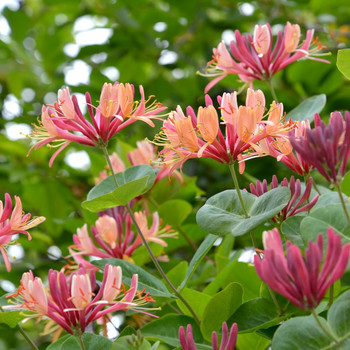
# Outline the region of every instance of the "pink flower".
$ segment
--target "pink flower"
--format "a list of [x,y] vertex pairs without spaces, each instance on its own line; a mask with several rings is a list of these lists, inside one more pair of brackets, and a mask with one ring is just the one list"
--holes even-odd
[[[96,270],[96,267],[83,258],[83,256],[91,256],[101,258],[117,258],[132,261],[132,255],[137,247],[143,244],[140,237],[136,235],[132,227],[132,221],[125,208],[120,206],[103,212],[96,222],[95,226],[91,226],[91,231],[93,239],[90,236],[86,225],[76,231],[78,233],[73,235],[74,245],[70,246],[70,250],[71,254],[78,263],[83,265],[87,269],[91,269]],[[147,216],[145,212],[135,212],[135,218],[147,241],[153,242],[166,247],[167,243],[161,238],[168,237],[174,237],[176,234],[168,224],[163,228],[160,227],[160,222],[158,213],[153,213],[151,226],[149,229]]]
[[[133,310],[143,312],[150,315],[149,313],[142,311],[142,306],[149,302],[154,302],[154,300],[146,294],[137,292],[138,277],[135,273],[132,278],[130,287],[127,291],[121,283],[122,271],[119,266],[106,265],[102,283],[99,288],[96,283],[95,276],[95,272],[87,273],[85,269],[81,268],[76,272],[67,278],[64,273],[52,270],[49,271],[49,290],[45,289],[40,278],[34,277],[31,271],[23,274],[20,286],[15,294],[7,296],[16,298],[17,304],[6,306],[5,309],[26,309],[34,312],[35,314],[28,317],[38,317],[45,316],[51,319],[68,332],[73,334],[77,331],[84,332],[88,324],[100,318],[106,314],[121,310]],[[96,293],[94,291],[98,289]]]
[[[268,80],[279,71],[294,62],[302,58],[307,58],[327,63],[328,61],[321,59],[312,57],[324,48],[318,40],[313,37],[314,30],[308,30],[304,41],[300,44],[300,27],[296,24],[292,25],[288,21],[283,32],[279,31],[273,47],[272,42],[273,42],[271,28],[269,24],[255,26],[254,37],[249,34],[243,36],[237,29],[235,32],[235,39],[230,42],[230,54],[223,41],[213,51],[213,59],[208,63],[203,76],[217,76],[206,87],[205,91],[206,93],[218,82],[229,74],[238,75],[241,80],[250,84],[251,88],[254,80]],[[316,47],[311,47],[312,42]]]
[[31,220],[31,213],[24,214],[21,201],[19,197],[15,195],[15,206],[12,211],[12,201],[10,196],[7,192],[5,195],[5,206],[0,200],[0,251],[2,255],[8,272],[11,270],[11,265],[5,248],[9,245],[12,240],[13,236],[19,233],[27,234],[29,240],[31,240],[31,236],[27,230],[31,228],[36,226],[42,222],[45,221],[45,217],[35,217]]
[[31,147],[29,154],[33,148],[36,149],[46,144],[59,149],[51,157],[49,165],[51,166],[57,155],[72,142],[74,142],[95,147],[99,147],[107,144],[110,139],[124,128],[137,120],[141,120],[154,127],[152,120],[156,115],[165,109],[160,103],[154,102],[147,107],[143,87],[139,87],[141,97],[140,101],[134,101],[134,89],[133,85],[127,84],[115,83],[114,85],[105,83],[102,90],[98,107],[93,107],[90,94],[86,92],[86,101],[88,112],[91,122],[84,117],[80,109],[76,96],[71,97],[68,88],[58,91],[58,102],[55,102],[53,106],[43,106],[42,111],[41,120],[38,125],[34,125],[34,129],[30,137],[38,142]]
[[273,290],[282,295],[295,305],[303,310],[310,309],[314,309],[321,301],[330,285],[343,276],[348,262],[350,245],[347,242],[342,250],[341,236],[335,234],[333,228],[328,228],[327,233],[327,250],[326,255],[323,259],[323,237],[320,233],[317,238],[317,243],[309,242],[308,247],[305,251],[305,259],[303,259],[300,249],[295,245],[287,241],[287,256],[284,257],[281,239],[276,238],[279,234],[277,228],[270,232],[264,238],[264,256],[262,260],[256,255],[254,257],[255,268],[260,278]]
[[[288,218],[297,214],[304,211],[309,211],[316,203],[319,197],[317,194],[310,202],[309,198],[311,193],[313,179],[309,178],[304,192],[301,196],[301,183],[299,179],[295,180],[293,176],[290,179],[289,184],[287,179],[285,177],[279,186],[277,178],[274,174],[270,186],[271,190],[280,186],[289,188],[291,192],[291,197],[286,206],[282,209],[280,213],[276,214],[272,219],[275,223],[280,223]],[[250,186],[250,192],[258,197],[268,192],[267,181],[263,179],[263,182],[257,181],[255,185],[251,183]]]
[[345,111],[345,120],[341,113],[336,111],[331,114],[330,122],[327,127],[323,121],[320,121],[319,116],[315,115],[315,129],[306,129],[305,135],[298,137],[291,132],[289,136],[291,144],[299,156],[301,158],[312,167],[317,169],[326,179],[328,182],[339,183],[345,174],[348,161],[350,157],[350,112]]
[[219,127],[219,116],[209,96],[206,96],[206,107],[200,107],[197,116],[191,107],[186,108],[187,118],[179,105],[169,116],[168,120],[163,122],[162,132],[156,136],[154,143],[165,147],[160,153],[165,163],[171,166],[171,171],[180,166],[189,158],[199,158],[203,157],[210,158],[222,163],[230,163],[238,160],[241,174],[244,170],[244,160],[265,155],[264,151],[258,144],[267,137],[273,143],[277,137],[291,128],[290,122],[285,124],[283,114],[283,105],[273,103],[271,108],[266,114],[268,119],[264,121],[265,103],[265,97],[261,90],[255,91],[248,88],[246,105],[238,107],[236,93],[229,94],[225,93],[222,97],[218,95],[218,101],[220,105],[221,116],[224,121],[226,131],[225,136]]
[[[228,327],[225,321],[222,326],[222,337],[221,341],[220,350],[234,350],[236,345],[238,329],[235,322],[228,333]],[[179,331],[179,338],[181,346],[183,350],[196,350],[196,346],[193,338],[192,327],[190,324],[187,325],[186,334],[183,326],[180,326]],[[218,339],[215,330],[212,334],[212,350],[219,350]]]

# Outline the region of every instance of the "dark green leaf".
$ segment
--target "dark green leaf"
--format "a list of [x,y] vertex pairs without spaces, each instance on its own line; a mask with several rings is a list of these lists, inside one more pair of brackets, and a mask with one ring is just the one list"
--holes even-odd
[[197,212],[197,224],[208,232],[215,234],[223,235],[231,233],[235,236],[240,236],[252,230],[275,215],[287,205],[290,197],[290,193],[289,188],[281,187],[269,191],[260,197],[254,195],[247,192],[241,192],[242,198],[249,217],[245,217],[245,215],[239,200],[236,190],[228,190],[215,195],[209,199],[203,207]]
[[350,337],[350,291],[347,291],[338,298],[332,305],[328,312],[327,318],[330,325],[338,337]]
[[326,103],[326,95],[324,94],[320,94],[306,99],[291,111],[287,114],[287,119],[291,118],[294,121],[302,121],[309,120],[310,122],[314,120],[314,117],[315,113],[320,113],[324,107]]
[[189,265],[185,279],[182,282],[179,289],[181,291],[186,285],[188,281],[196,269],[199,264],[206,255],[213,245],[218,237],[215,235],[209,234],[201,244],[196,252],[193,257]]
[[111,258],[107,259],[103,259],[96,261],[91,262],[103,271],[104,271],[106,263],[115,266],[121,266],[122,270],[123,281],[128,285],[130,285],[133,274],[138,274],[138,289],[143,290],[141,289],[146,288],[146,292],[149,292],[152,297],[160,296],[161,297],[172,298],[176,297],[174,295],[170,294],[164,284],[158,279],[140,267],[124,260],[118,259],[113,259]]
[[118,186],[117,189],[112,175],[108,177],[91,189],[87,197],[87,200],[82,203],[82,207],[91,211],[96,212],[120,205],[125,205],[133,199],[149,190],[153,184],[155,179],[154,169],[148,165],[137,165],[139,166],[134,166],[127,169],[123,172],[116,174]]
[[[102,336],[90,333],[85,333],[81,336],[86,350],[108,350],[112,349],[112,343],[109,339]],[[81,350],[81,347],[77,337],[72,335],[68,335],[59,339],[59,340],[47,347],[47,350]]]
[[304,248],[304,243],[302,237],[301,238],[300,227],[301,221],[306,217],[304,216],[293,216],[288,218],[282,223],[281,228],[283,235],[285,235],[288,240],[297,245],[301,248]]

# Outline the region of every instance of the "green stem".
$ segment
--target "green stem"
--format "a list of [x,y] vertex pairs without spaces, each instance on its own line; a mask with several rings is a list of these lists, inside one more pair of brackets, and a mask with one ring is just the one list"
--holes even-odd
[[[38,350],[38,348],[28,335],[23,329],[21,325],[19,324],[17,324],[16,327],[17,329],[22,335],[26,341],[30,346],[33,350]],[[5,312],[5,310],[0,305],[0,310],[1,312]]]
[[77,337],[79,341],[80,346],[82,350],[85,350],[85,348],[82,338],[82,334],[78,334],[80,335],[77,335]]
[[234,167],[234,163],[230,163],[228,164],[230,171],[231,175],[233,180],[236,191],[244,213],[247,218],[249,217],[248,213],[245,207],[243,199],[241,193],[237,178],[236,173]]
[[276,94],[272,83],[272,79],[271,78],[267,80],[272,96],[275,102],[278,103],[278,99]]
[[275,305],[279,312],[279,315],[282,315],[283,313],[283,312],[279,304],[275,295],[275,294],[272,289],[271,290],[269,286],[268,289],[270,293],[272,299]]
[[341,188],[339,183],[337,183],[339,182],[335,183],[335,185],[337,189],[341,202],[343,209],[349,225],[350,227],[350,219],[349,214],[347,210],[346,206],[342,193]]
[[337,343],[335,344],[340,344],[338,339],[337,339],[335,335],[334,335],[322,325],[322,323],[315,310],[313,308],[311,311],[317,323],[322,330],[326,335],[327,336],[332,339]]
[[328,307],[329,307],[333,304],[334,288],[334,283],[330,286],[329,295],[329,300]]
[[[157,259],[152,251],[139,226],[137,222],[129,204],[129,203],[125,206],[137,230],[137,231],[140,236],[142,241],[152,260],[157,269],[160,274],[176,295],[183,303],[191,313],[198,325],[200,325],[200,321],[198,317],[195,312],[190,305],[178,291],[167,277],[165,273],[161,267]],[[112,167],[106,146],[102,146],[103,151],[107,162],[111,170],[114,181],[117,188],[118,186],[116,177]]]

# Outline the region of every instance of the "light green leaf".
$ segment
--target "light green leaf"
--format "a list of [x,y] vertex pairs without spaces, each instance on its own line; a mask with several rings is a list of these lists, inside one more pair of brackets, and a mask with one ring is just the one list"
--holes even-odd
[[[193,289],[188,288],[184,288],[181,293],[185,300],[189,303],[200,320],[202,320],[204,311],[206,306],[212,297],[202,292],[197,291]],[[177,299],[177,303],[183,314],[190,316],[192,316],[192,315],[185,305],[184,305],[180,299]]]
[[314,117],[315,113],[320,113],[324,107],[326,103],[326,95],[324,94],[319,94],[321,95],[316,95],[306,99],[291,111],[287,114],[287,119],[291,118],[294,121],[302,121],[309,120],[310,122],[314,120]]
[[117,189],[112,175],[108,177],[91,189],[87,197],[87,200],[82,203],[82,207],[91,211],[94,212],[102,211],[106,209],[120,205],[125,205],[133,199],[149,190],[153,184],[155,179],[154,169],[148,165],[137,165],[139,166],[134,166],[127,169],[123,172],[116,174],[118,186]]
[[105,265],[108,264],[115,266],[120,266],[122,269],[122,277],[124,282],[128,285],[130,285],[133,274],[138,274],[138,287],[141,291],[144,287],[148,293],[153,297],[160,296],[158,297],[175,298],[175,296],[169,292],[163,283],[158,279],[140,267],[124,260],[118,259],[109,258],[107,259],[103,259],[91,262],[96,266],[99,267],[103,272],[105,268]]
[[28,317],[29,312],[25,314],[24,316],[23,311],[19,311],[15,310],[17,311],[0,312],[0,323],[4,323],[8,325],[9,327],[14,328],[19,322]]
[[347,291],[338,298],[332,305],[328,312],[327,318],[330,325],[338,337],[345,337],[350,338],[350,291]]
[[196,269],[199,264],[206,255],[213,245],[217,239],[218,237],[215,235],[210,234],[206,237],[197,250],[192,259],[189,265],[185,279],[182,282],[179,288],[180,291],[185,287],[188,281]]
[[287,205],[290,197],[290,190],[285,187],[281,187],[269,191],[260,197],[254,195],[247,192],[241,192],[242,197],[249,217],[246,217],[239,200],[236,190],[229,190],[219,193],[208,199],[205,205],[197,212],[197,223],[206,231],[214,234],[225,235],[231,233],[235,236],[240,236],[252,230],[275,215]]
[[339,50],[337,56],[337,61],[336,63],[337,67],[342,74],[348,79],[350,79],[350,49],[342,49],[344,50]]
[[[85,333],[81,336],[86,350],[108,350],[112,349],[113,343],[109,339],[102,336],[90,333]],[[47,350],[82,350],[80,345],[77,337],[72,335],[68,335],[59,339],[59,340],[47,347]]]
[[285,235],[288,240],[297,245],[301,248],[304,249],[304,244],[300,231],[300,227],[301,221],[306,217],[305,216],[298,216],[293,216],[288,218],[282,223],[281,228],[283,235]]
[[157,210],[160,216],[166,224],[170,225],[175,228],[175,227],[180,226],[191,212],[193,207],[186,201],[181,199],[173,199],[161,204]]

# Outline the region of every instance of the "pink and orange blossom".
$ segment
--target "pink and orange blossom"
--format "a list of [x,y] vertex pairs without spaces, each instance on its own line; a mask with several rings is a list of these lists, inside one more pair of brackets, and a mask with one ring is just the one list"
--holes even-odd
[[51,105],[43,106],[41,118],[29,137],[37,141],[31,148],[28,155],[33,148],[37,149],[43,145],[58,148],[51,158],[49,165],[51,166],[57,155],[72,142],[76,142],[82,144],[97,147],[106,146],[109,140],[124,128],[137,120],[141,120],[153,127],[154,125],[151,119],[158,117],[154,116],[167,108],[155,101],[148,106],[145,105],[149,100],[145,100],[144,91],[142,86],[139,87],[141,97],[141,101],[135,101],[134,96],[134,86],[130,84],[115,83],[114,85],[105,83],[102,88],[99,103],[97,107],[93,106],[90,94],[86,92],[86,101],[89,117],[91,121],[84,117],[78,104],[76,96],[71,96],[68,88],[58,91],[58,101]]
[[5,195],[5,206],[0,199],[0,251],[3,257],[7,271],[10,272],[11,268],[11,264],[6,251],[6,247],[9,245],[13,238],[13,236],[19,233],[26,234],[31,241],[31,236],[27,230],[36,226],[46,220],[43,216],[31,218],[31,213],[24,214],[21,201],[18,196],[14,196],[15,200],[15,206],[12,211],[12,201],[10,196],[7,192]]
[[150,314],[142,310],[143,305],[150,302],[155,302],[152,298],[137,291],[138,277],[135,273],[132,278],[130,287],[127,291],[121,282],[122,276],[122,269],[118,266],[106,265],[102,283],[99,288],[96,283],[95,272],[91,271],[88,274],[85,269],[81,268],[76,272],[67,278],[64,273],[52,270],[49,271],[49,289],[45,288],[40,278],[34,276],[31,271],[23,274],[20,286],[15,294],[8,296],[8,298],[15,298],[10,300],[14,305],[5,306],[6,309],[26,309],[34,312],[34,315],[29,315],[30,318],[46,316],[52,320],[68,332],[74,335],[76,331],[83,332],[90,323],[109,313],[121,310],[133,310]]
[[[328,61],[314,57],[320,50],[325,48],[318,40],[313,38],[314,30],[308,30],[304,41],[300,44],[300,29],[299,25],[287,22],[283,32],[279,31],[273,47],[272,33],[270,24],[260,25],[256,25],[253,38],[250,34],[243,36],[237,29],[235,32],[235,40],[230,41],[230,53],[223,42],[219,43],[218,47],[213,49],[213,60],[208,62],[207,67],[201,75],[211,77],[215,77],[205,88],[206,93],[217,83],[229,74],[236,75],[244,82],[248,83],[252,88],[254,80],[270,80],[276,73],[295,61],[304,58],[316,60],[327,63]],[[313,43],[314,47],[310,47]]]
[[264,257],[261,259],[255,254],[254,261],[256,271],[260,278],[273,290],[282,295],[295,305],[304,310],[308,309],[312,310],[320,303],[326,293],[327,289],[337,280],[341,278],[345,271],[348,262],[350,245],[347,242],[342,249],[341,236],[335,234],[333,228],[328,228],[327,233],[327,241],[326,256],[324,257],[323,250],[324,246],[322,233],[318,235],[316,243],[310,241],[308,247],[305,251],[305,258],[303,258],[301,251],[296,245],[287,242],[287,254],[285,258],[281,239],[278,228],[264,233],[263,237],[264,249]]

